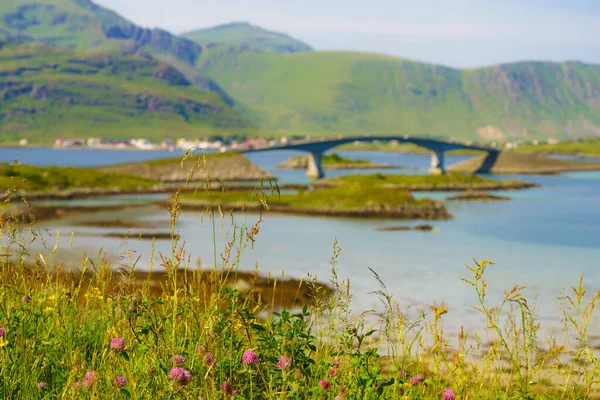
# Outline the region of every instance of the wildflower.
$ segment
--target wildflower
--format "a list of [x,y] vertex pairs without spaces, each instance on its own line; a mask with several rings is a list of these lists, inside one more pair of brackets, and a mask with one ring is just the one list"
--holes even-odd
[[215,362],[215,358],[213,353],[211,352],[207,352],[204,358],[205,363],[209,366],[213,365]]
[[45,382],[41,381],[37,384],[37,385],[38,388],[42,389],[46,387],[48,385]]
[[125,349],[125,345],[126,347],[125,340],[121,337],[116,337],[111,340],[110,345],[111,350],[117,351],[117,352],[126,350]]
[[170,370],[170,379],[174,381],[178,382],[183,385],[187,384],[191,381],[192,377],[191,373],[187,370],[183,368],[179,367],[175,367]]
[[127,379],[123,376],[119,375],[115,377],[112,384],[119,388],[122,388],[127,385]]
[[258,356],[254,352],[247,350],[243,352],[242,361],[245,364],[257,364],[259,360],[258,361]]
[[411,377],[410,376],[409,383],[414,386],[420,383],[424,378],[425,377],[421,374],[418,374],[418,375]]
[[196,350],[197,354],[201,355],[205,354],[207,349],[206,348],[204,345],[199,345]]
[[173,355],[172,362],[174,366],[175,366],[183,364],[185,362],[185,358],[181,355],[175,355],[174,357]]
[[329,376],[332,377],[334,377],[337,373],[337,372],[335,369],[331,369],[329,372]]
[[27,303],[31,302],[32,301],[32,297],[29,295],[23,295],[22,298],[22,302]]
[[406,378],[407,376],[407,372],[403,370],[399,372],[401,373],[400,374],[402,378]]
[[74,389],[79,389],[81,385],[79,381],[78,381],[74,383],[73,386]]
[[345,388],[340,388],[340,392],[341,394],[345,393],[346,389],[345,391]]
[[47,307],[43,310],[45,314],[46,313],[51,313],[54,309],[55,308],[49,306]]
[[333,365],[337,367],[339,367],[341,365],[341,361],[339,359],[335,359],[333,362]]
[[450,388],[446,388],[444,392],[443,399],[444,400],[455,400],[455,394]]
[[0,339],[4,339],[6,335],[6,329],[4,327],[0,327]]
[[92,386],[95,382],[95,371],[91,370],[89,371],[87,371],[82,380],[82,383],[81,383],[84,388],[88,388]]
[[233,388],[231,382],[227,381],[225,381],[221,384],[220,389],[223,393],[224,393],[228,395],[232,395],[233,391]]
[[277,364],[277,367],[282,370],[287,369],[291,367],[291,360],[290,358],[286,356],[282,356],[279,360]]
[[334,400],[344,400],[343,396],[341,395],[339,395],[335,397]]
[[234,397],[237,397],[238,394],[237,391],[233,391],[231,395]]
[[330,385],[328,381],[329,380],[323,379],[319,381],[319,384],[323,389],[328,390],[330,389]]

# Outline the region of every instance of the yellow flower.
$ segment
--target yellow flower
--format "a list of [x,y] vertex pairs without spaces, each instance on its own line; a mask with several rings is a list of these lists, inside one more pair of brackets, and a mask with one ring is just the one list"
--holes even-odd
[[8,341],[4,340],[5,339],[0,339],[0,348],[5,347],[7,344],[8,346]]
[[53,311],[55,309],[52,307],[46,307],[44,310],[45,313],[49,313]]

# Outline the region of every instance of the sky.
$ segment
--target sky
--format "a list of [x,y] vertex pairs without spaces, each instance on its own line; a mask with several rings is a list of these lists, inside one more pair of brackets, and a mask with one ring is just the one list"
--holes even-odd
[[459,68],[472,68],[500,63],[530,60],[558,61],[575,60],[600,64],[600,0],[352,0],[168,0],[94,0],[99,4],[112,9],[139,25],[147,27],[159,27],[175,33],[179,33],[231,22],[248,22],[268,29],[286,33],[309,44],[318,50],[349,50],[381,53]]

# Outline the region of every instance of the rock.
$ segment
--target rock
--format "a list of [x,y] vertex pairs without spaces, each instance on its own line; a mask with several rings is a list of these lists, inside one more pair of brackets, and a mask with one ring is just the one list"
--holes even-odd
[[398,226],[382,227],[378,227],[374,229],[377,231],[413,231],[411,230],[420,231],[434,231],[438,230],[434,227],[430,225],[425,224],[423,225],[418,225],[414,227],[406,226]]

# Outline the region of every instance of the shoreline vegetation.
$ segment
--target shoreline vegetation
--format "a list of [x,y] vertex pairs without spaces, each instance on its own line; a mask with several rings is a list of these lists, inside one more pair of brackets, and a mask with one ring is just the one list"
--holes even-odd
[[[443,325],[449,309],[445,303],[432,303],[415,314],[401,308],[384,283],[385,277],[372,272],[381,289],[371,293],[381,306],[375,313],[355,314],[352,309],[351,281],[338,279],[337,260],[343,249],[333,241],[329,284],[321,284],[312,276],[298,279],[277,278],[239,271],[241,255],[259,239],[262,219],[250,226],[233,222],[221,230],[226,239],[219,254],[214,233],[214,259],[194,269],[174,226],[182,207],[176,194],[169,207],[172,242],[171,254],[160,256],[152,273],[137,269],[135,259],[117,269],[100,254],[96,260],[83,256],[80,271],[64,271],[54,250],[32,256],[28,248],[36,234],[28,229],[16,229],[10,219],[0,219],[0,274],[0,358],[0,385],[9,398],[82,397],[135,398],[239,398],[368,399],[562,398],[567,399],[594,398],[598,389],[599,360],[586,329],[600,300],[600,291],[586,297],[583,278],[560,296],[565,297],[560,314],[566,316],[561,332],[571,339],[563,343],[555,337],[538,337],[540,322],[519,285],[506,291],[497,304],[488,300],[487,269],[494,265],[488,261],[476,262],[465,271],[465,286],[473,290],[484,328],[476,334],[461,328],[458,338],[445,335]],[[208,209],[205,217],[215,225],[228,218]]]
[[[322,167],[326,170],[345,170],[368,169],[407,169],[406,167],[394,166],[389,164],[373,162],[369,160],[357,159],[351,159],[340,156],[337,152],[330,154],[324,154],[322,157]],[[274,167],[277,169],[300,169],[305,170],[308,166],[308,156],[295,156]]]

